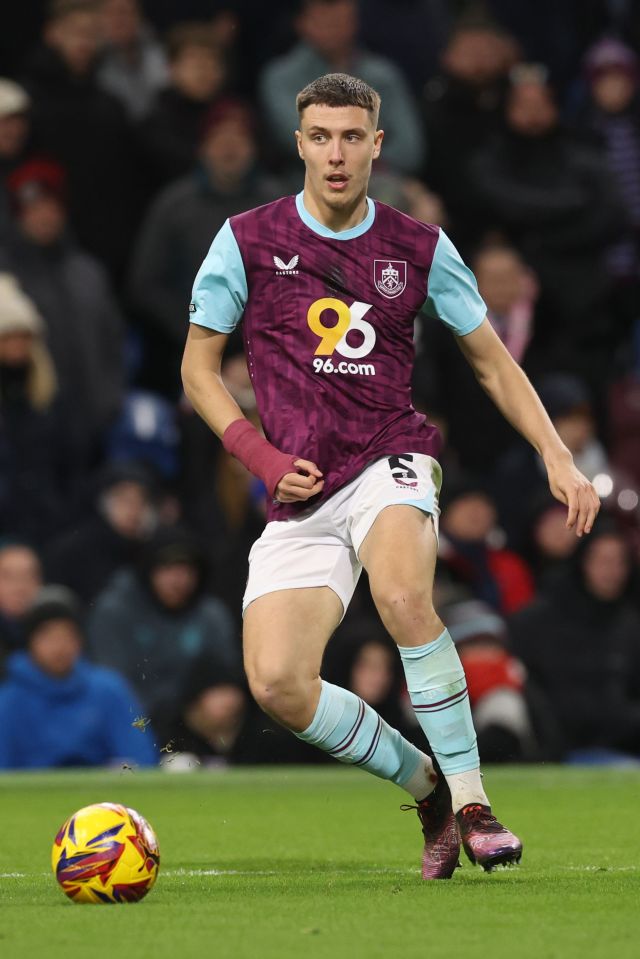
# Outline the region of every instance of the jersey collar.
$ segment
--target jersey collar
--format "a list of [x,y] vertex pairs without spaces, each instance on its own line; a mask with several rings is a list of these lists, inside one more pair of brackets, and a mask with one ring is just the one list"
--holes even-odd
[[367,197],[368,212],[363,221],[355,226],[343,231],[335,232],[322,224],[309,213],[304,205],[303,196],[303,190],[296,197],[296,206],[298,214],[305,225],[319,236],[343,241],[356,238],[367,232],[373,225],[375,218],[375,203],[371,198]]

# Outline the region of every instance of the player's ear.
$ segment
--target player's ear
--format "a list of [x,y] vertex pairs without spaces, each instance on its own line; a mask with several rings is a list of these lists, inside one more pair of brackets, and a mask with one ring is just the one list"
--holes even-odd
[[296,129],[295,133],[296,143],[299,155],[301,159],[304,159],[302,148],[302,135],[300,131]]
[[381,150],[382,142],[384,138],[384,130],[377,130],[374,137],[374,144],[373,159],[377,159],[379,157]]

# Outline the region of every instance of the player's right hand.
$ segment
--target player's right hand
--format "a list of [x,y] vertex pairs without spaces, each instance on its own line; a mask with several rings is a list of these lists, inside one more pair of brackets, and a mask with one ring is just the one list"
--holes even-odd
[[275,497],[279,502],[288,503],[306,501],[321,491],[324,485],[323,474],[313,462],[302,459],[295,459],[294,464],[300,472],[287,473],[280,481],[277,487]]

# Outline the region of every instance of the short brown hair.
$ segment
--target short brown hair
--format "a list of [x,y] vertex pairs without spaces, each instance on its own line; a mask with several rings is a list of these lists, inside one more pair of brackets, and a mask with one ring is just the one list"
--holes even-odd
[[48,23],[52,23],[76,14],[95,13],[99,10],[96,0],[51,0],[49,5],[46,19]]
[[166,36],[166,44],[169,61],[173,62],[180,56],[185,49],[192,47],[199,47],[206,50],[214,56],[220,55],[220,48],[216,40],[211,26],[207,23],[196,21],[188,21],[177,24],[169,30]]
[[371,114],[374,125],[377,125],[381,99],[378,93],[361,79],[342,73],[330,73],[322,76],[310,83],[297,95],[296,102],[297,111],[300,118],[306,108],[312,105],[320,105],[332,107],[355,106],[364,108]]

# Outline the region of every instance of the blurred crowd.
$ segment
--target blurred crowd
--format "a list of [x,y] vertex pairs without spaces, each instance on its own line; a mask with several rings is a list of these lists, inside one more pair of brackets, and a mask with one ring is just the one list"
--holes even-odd
[[[247,0],[35,0],[0,14],[0,749],[0,768],[160,763],[173,770],[205,764],[325,761],[320,755],[260,714],[248,695],[242,668],[240,609],[250,546],[264,526],[264,489],[220,444],[193,412],[181,391],[179,373],[192,282],[213,237],[228,217],[301,188],[304,173],[294,146],[295,93],[318,75],[339,70],[360,76],[381,92],[384,147],[371,181],[371,196],[445,229],[476,274],[492,325],[535,384],[557,430],[602,498],[603,509],[592,535],[580,541],[566,527],[566,510],[550,497],[541,460],[499,415],[480,390],[448,330],[425,316],[416,318],[414,404],[439,425],[445,438],[440,549],[435,602],[465,665],[482,758],[486,761],[640,762],[640,8],[633,0],[284,0],[276,5]],[[362,584],[326,655],[325,678],[353,689],[413,741],[420,742],[398,658]],[[247,417],[259,424],[240,339],[233,335],[223,373],[227,385]]]

